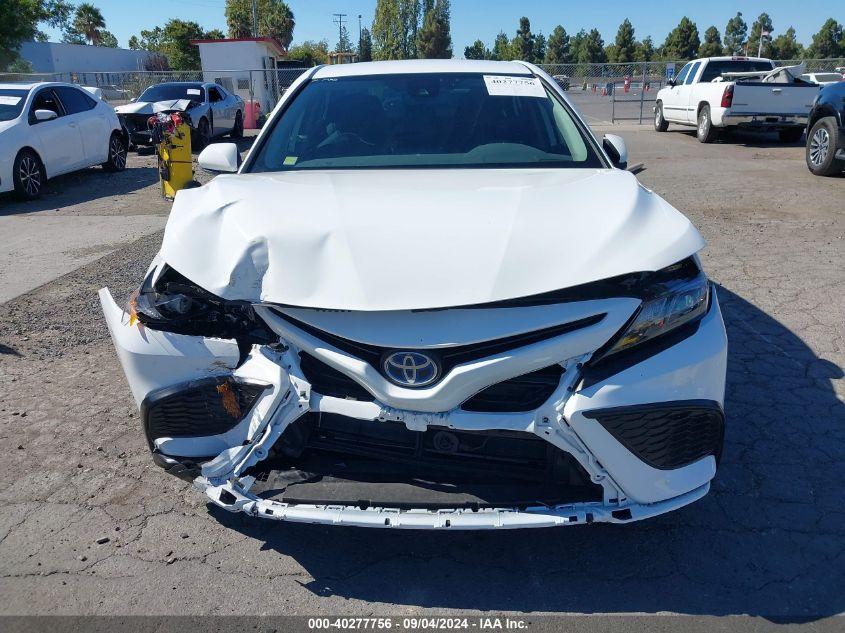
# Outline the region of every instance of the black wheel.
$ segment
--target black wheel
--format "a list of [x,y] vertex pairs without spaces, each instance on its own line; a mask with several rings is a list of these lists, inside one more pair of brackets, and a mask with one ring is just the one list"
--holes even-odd
[[779,138],[781,142],[786,143],[796,143],[802,138],[804,130],[800,127],[793,127],[795,128],[790,128],[779,131]]
[[813,126],[807,136],[806,151],[806,162],[809,169],[814,175],[825,176],[835,175],[845,170],[845,160],[835,158],[836,149],[839,145],[839,131],[835,117],[820,118]]
[[655,109],[654,125],[654,129],[659,132],[665,132],[668,130],[669,124],[665,119],[663,115],[663,107],[661,102],[657,102]]
[[16,195],[22,200],[30,200],[40,197],[46,182],[46,175],[43,164],[38,156],[30,150],[25,149],[20,152],[13,163],[13,182]]
[[117,132],[113,132],[109,140],[108,158],[106,162],[102,164],[102,167],[109,172],[119,172],[125,170],[127,159],[127,150],[126,143],[123,136]]
[[235,122],[234,126],[230,135],[233,139],[239,139],[243,137],[243,120],[242,115],[239,110],[236,115]]
[[195,149],[199,151],[205,148],[210,143],[211,133],[209,123],[206,118],[201,118],[198,123],[193,138],[193,144]]
[[698,114],[697,139],[702,143],[710,143],[716,138],[716,132],[713,128],[710,113],[710,109],[708,105],[703,105]]

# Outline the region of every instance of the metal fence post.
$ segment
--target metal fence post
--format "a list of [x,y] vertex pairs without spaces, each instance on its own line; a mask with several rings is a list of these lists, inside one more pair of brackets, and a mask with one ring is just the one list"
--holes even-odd
[[639,124],[642,124],[643,115],[644,99],[644,95],[646,88],[647,69],[646,62],[643,62],[642,81],[640,95],[640,109]]
[[610,86],[612,87],[611,92],[611,103],[612,107],[611,116],[611,122],[615,124],[615,113],[616,93],[615,82],[610,82]]

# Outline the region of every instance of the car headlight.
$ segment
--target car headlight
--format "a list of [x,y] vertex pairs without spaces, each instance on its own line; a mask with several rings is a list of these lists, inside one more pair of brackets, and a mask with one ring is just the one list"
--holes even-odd
[[676,330],[682,326],[701,318],[708,310],[710,294],[710,283],[693,259],[689,259],[657,272],[658,282],[652,285],[648,295],[625,330],[602,356],[603,357],[628,349]]
[[155,271],[151,271],[138,290],[132,293],[128,307],[131,322],[137,321],[150,328],[185,335],[235,339],[246,344],[263,344],[275,342],[279,339],[256,314],[249,302],[225,300],[205,290],[164,263],[164,268],[153,285]]

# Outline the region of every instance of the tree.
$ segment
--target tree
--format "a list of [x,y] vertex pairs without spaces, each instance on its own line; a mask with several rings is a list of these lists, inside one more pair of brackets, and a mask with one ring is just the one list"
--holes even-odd
[[424,18],[423,25],[418,34],[417,48],[419,57],[431,59],[448,59],[452,57],[452,44],[450,30],[450,0],[437,0],[433,3],[427,3],[428,7]]
[[598,30],[593,28],[585,34],[580,44],[578,54],[578,61],[582,63],[606,63],[607,57],[604,48],[604,42]]
[[161,37],[157,50],[166,56],[169,66],[174,70],[200,70],[200,61],[199,50],[196,45],[190,44],[192,39],[204,39],[205,33],[197,22],[191,21],[184,21],[180,19],[170,19],[161,31]]
[[845,56],[845,41],[843,38],[843,26],[832,18],[828,18],[822,26],[819,32],[813,35],[811,44],[807,50],[808,57],[816,59],[831,58]]
[[82,45],[84,45],[88,42],[84,34],[78,31],[72,26],[66,29],[63,34],[62,41],[64,43]]
[[[258,35],[262,37],[270,37],[279,41],[284,48],[288,48],[292,41],[295,24],[294,14],[288,5],[282,0],[256,0],[258,21]],[[251,37],[253,33],[253,0],[226,0],[225,16],[230,37],[235,38]]]
[[[765,57],[769,57],[771,52],[771,46],[773,26],[770,16],[764,12],[753,23],[750,31],[746,49],[748,54],[756,56],[760,49],[761,55]],[[763,37],[762,32],[767,32],[769,36]],[[760,46],[761,38],[762,38],[762,46]]]
[[204,34],[204,39],[209,39],[213,40],[216,39],[226,39],[226,34],[222,30],[218,29],[211,29]]
[[[417,47],[418,41],[418,33],[420,29],[421,15],[421,9],[420,0],[399,0],[399,18],[401,29],[402,58],[407,59],[415,58],[419,56]],[[426,0],[425,7],[425,12],[428,13],[434,9],[434,4],[432,0]]]
[[524,16],[520,18],[519,25],[515,38],[512,43],[512,49],[516,59],[531,62],[534,58],[534,38],[532,35],[529,17]]
[[44,23],[52,27],[62,29],[66,28],[73,7],[63,0],[0,0],[0,69],[4,69],[17,60],[19,56],[18,51],[22,42],[30,40],[42,34],[38,29],[39,23]]
[[478,60],[489,59],[492,55],[491,51],[488,50],[482,40],[478,39],[471,45],[466,47],[464,51],[464,57],[469,60]]
[[102,30],[100,33],[100,40],[97,45],[102,47],[117,48],[118,44],[117,38],[110,32],[106,30]]
[[727,55],[733,55],[742,53],[746,42],[747,30],[747,25],[742,16],[742,12],[737,12],[736,16],[728,21],[724,33],[724,53]]
[[373,48],[373,59],[378,60],[403,59],[403,27],[400,19],[399,6],[399,0],[377,0],[372,30]]
[[309,67],[327,63],[329,50],[327,41],[324,39],[317,42],[310,40],[305,41],[300,44],[293,46],[289,49],[289,58],[301,61],[304,65]]
[[348,33],[348,31],[345,25],[341,25],[339,32],[339,39],[335,47],[335,51],[342,52],[351,52],[353,49]]
[[140,41],[138,37],[134,35],[131,35],[128,41],[128,46],[130,50],[141,50],[141,45]]
[[99,45],[101,37],[101,30],[105,28],[105,21],[99,8],[90,3],[82,3],[76,9],[75,15],[72,23],[72,27],[75,32],[82,34],[89,43],[93,45]]
[[679,60],[687,60],[696,57],[700,44],[699,34],[696,24],[689,19],[688,17],[684,16],[679,23],[679,25],[669,33],[663,46],[663,54],[666,59]]
[[534,55],[533,63],[542,64],[544,61],[547,49],[547,39],[541,32],[534,37],[533,55]]
[[614,62],[625,63],[630,62],[634,60],[635,46],[635,33],[631,22],[626,18],[619,26],[613,47],[614,57]]
[[791,60],[801,58],[805,53],[803,45],[797,42],[795,30],[791,25],[787,30],[772,41],[771,46],[771,58],[779,60]]
[[720,34],[718,30],[715,26],[711,26],[704,32],[704,39],[699,49],[699,56],[704,57],[714,57],[722,54],[723,46]]
[[575,62],[579,62],[581,57],[581,52],[584,47],[584,41],[586,40],[587,34],[586,30],[580,29],[575,35],[570,38],[570,50],[571,60]]
[[494,40],[494,44],[492,52],[492,57],[494,60],[505,61],[512,60],[514,57],[510,41],[504,32],[500,31]]
[[372,38],[370,32],[367,28],[362,28],[358,51],[359,61],[364,62],[370,61],[373,59],[372,54]]
[[570,48],[570,43],[568,34],[562,26],[559,25],[554,28],[547,41],[546,52],[544,62],[548,64],[563,64],[572,62]]
[[651,36],[647,36],[641,41],[635,43],[634,61],[639,62],[645,62],[652,61],[655,55],[655,50]]

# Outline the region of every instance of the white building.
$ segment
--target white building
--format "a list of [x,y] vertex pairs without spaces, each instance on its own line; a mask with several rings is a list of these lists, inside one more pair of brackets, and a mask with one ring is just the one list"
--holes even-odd
[[[79,76],[74,81],[85,82],[83,75],[107,74],[141,70],[145,70],[145,63],[152,54],[147,51],[137,51],[119,48],[99,47],[88,45],[31,41],[22,43],[20,50],[20,56],[32,65],[34,72],[43,73],[73,73]],[[97,83],[110,83],[102,80]]]
[[228,90],[236,93],[246,100],[253,98],[261,104],[262,111],[267,112],[274,106],[283,90],[290,84],[289,75],[295,77],[299,71],[285,71],[291,66],[287,59],[287,51],[276,39],[267,37],[248,38],[191,40],[199,47],[202,69],[205,80],[218,82]]

